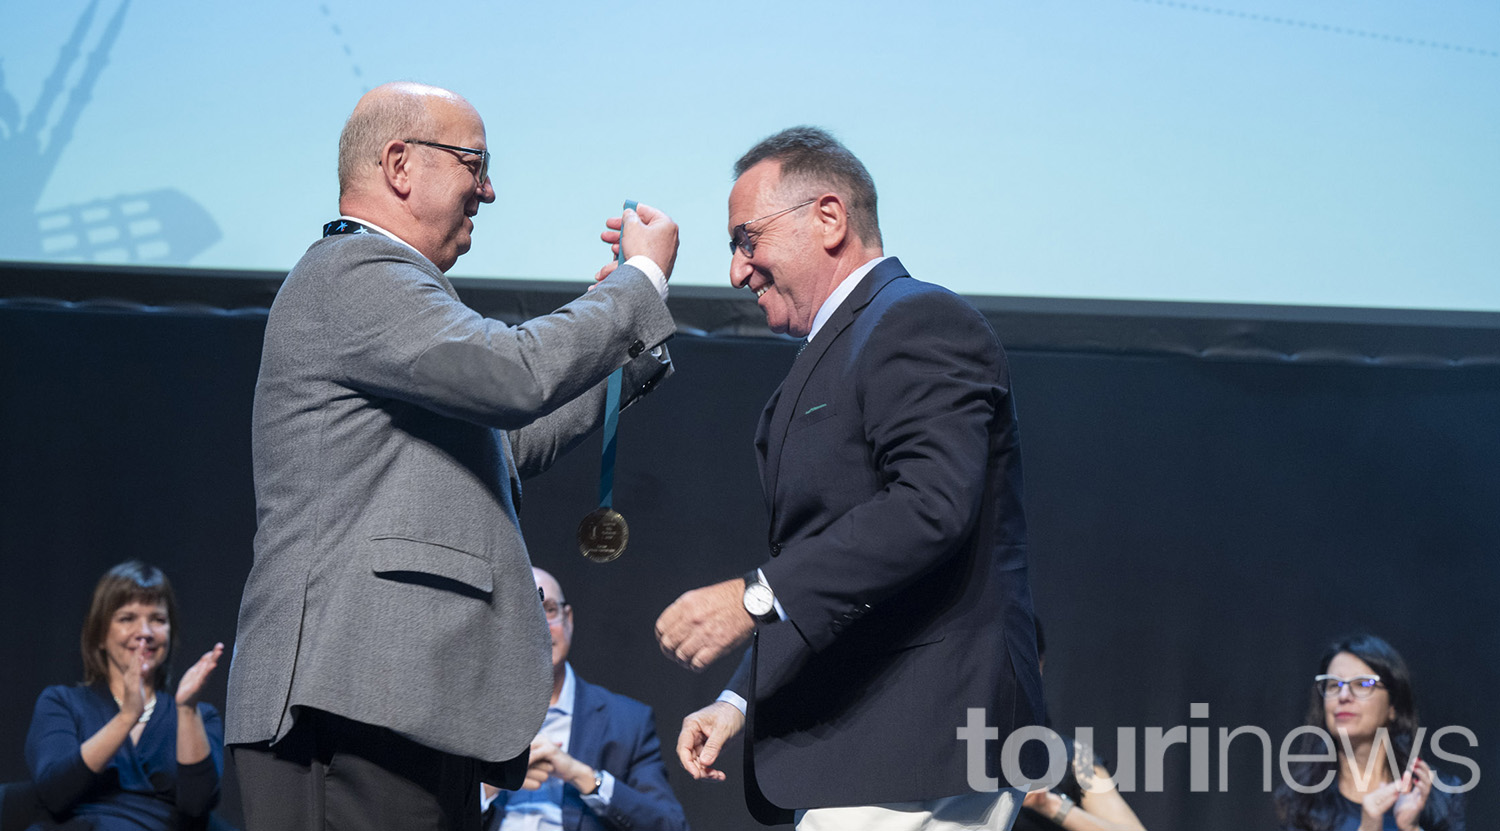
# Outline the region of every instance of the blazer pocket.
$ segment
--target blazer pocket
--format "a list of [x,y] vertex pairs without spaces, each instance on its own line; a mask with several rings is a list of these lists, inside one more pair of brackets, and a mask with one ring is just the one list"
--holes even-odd
[[927,646],[941,642],[946,638],[946,632],[925,632],[913,634],[903,638],[902,633],[884,627],[862,633],[857,644],[852,646],[852,651],[868,656],[896,654],[920,647]]
[[[384,535],[371,538],[369,556],[372,571],[378,576],[399,580],[403,574],[428,575],[456,582],[486,595],[493,593],[493,570],[488,560],[464,550],[442,544],[396,535]],[[428,580],[401,580],[432,585]]]
[[793,418],[788,427],[789,434],[814,425],[831,417],[837,413],[836,405],[832,403],[804,405],[799,403],[799,411]]

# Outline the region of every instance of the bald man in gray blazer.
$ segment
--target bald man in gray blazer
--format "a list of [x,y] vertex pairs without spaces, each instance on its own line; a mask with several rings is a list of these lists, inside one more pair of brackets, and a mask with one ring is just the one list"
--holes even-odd
[[663,298],[677,248],[677,226],[647,205],[610,221],[602,238],[623,248],[626,264],[602,269],[592,290],[551,314],[514,326],[484,318],[460,302],[445,273],[467,249],[478,207],[494,200],[482,119],[466,100],[448,91],[414,84],[389,84],[362,97],[340,138],[340,218],[331,222],[286,279],[270,311],[253,411],[252,444],[258,519],[254,566],[245,587],[229,684],[226,739],[233,747],[250,831],[333,827],[467,829],[478,827],[478,781],[520,783],[531,740],[543,722],[551,690],[550,639],[517,518],[523,478],[542,471],[600,423],[606,376],[623,366],[626,401],[647,392],[671,370],[662,345],[676,330]]

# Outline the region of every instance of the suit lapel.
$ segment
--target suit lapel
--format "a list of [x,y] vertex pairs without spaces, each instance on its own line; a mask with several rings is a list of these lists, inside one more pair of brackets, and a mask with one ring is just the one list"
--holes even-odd
[[[574,673],[575,695],[567,753],[592,768],[600,769],[602,762],[601,738],[608,733],[607,726],[606,701],[593,685],[586,682]],[[572,798],[564,798],[562,809],[562,828],[566,831],[579,831],[582,817],[581,797],[573,793]]]
[[594,767],[599,763],[599,739],[605,732],[603,728],[605,701],[594,686],[582,679],[575,673],[575,697],[569,741],[568,754]]
[[[763,489],[772,517],[773,537],[775,533],[775,498],[782,448],[803,390],[817,365],[833,346],[843,332],[884,286],[894,279],[907,274],[897,258],[891,257],[881,262],[865,276],[824,325],[820,331],[795,360],[787,377],[768,403],[761,420],[765,440],[761,470]],[[757,449],[761,450],[761,431],[757,432]]]
[[783,386],[779,385],[764,407],[759,419],[754,441],[757,457],[758,471],[761,477],[763,488],[763,497],[766,501],[768,510],[771,506],[769,502],[771,491],[768,485],[770,481],[768,467],[768,447],[770,432],[770,427],[781,392]]

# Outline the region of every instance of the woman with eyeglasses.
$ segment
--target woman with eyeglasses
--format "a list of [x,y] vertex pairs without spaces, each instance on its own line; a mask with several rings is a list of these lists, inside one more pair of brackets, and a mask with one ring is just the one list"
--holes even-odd
[[1332,744],[1333,761],[1296,762],[1289,767],[1294,781],[1309,793],[1301,793],[1285,781],[1278,786],[1273,797],[1283,831],[1464,831],[1461,797],[1434,786],[1434,772],[1413,748],[1419,722],[1406,663],[1390,644],[1370,634],[1338,640],[1325,651],[1313,680],[1307,724],[1321,730],[1300,735],[1295,754],[1328,756]]
[[223,756],[223,724],[214,708],[197,700],[202,686],[223,653],[222,643],[205,653],[183,676],[174,693],[170,689],[170,661],[179,640],[175,599],[169,580],[157,567],[130,560],[109,570],[97,583],[80,638],[85,680],[80,685],[47,687],[37,700],[25,747],[27,763],[41,801],[54,821],[31,826],[35,829],[93,829],[97,831],[150,831],[202,827],[218,798]]

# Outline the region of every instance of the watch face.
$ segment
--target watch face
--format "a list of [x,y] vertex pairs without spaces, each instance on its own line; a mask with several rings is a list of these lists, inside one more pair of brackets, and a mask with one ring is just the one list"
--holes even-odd
[[766,615],[774,608],[774,595],[770,587],[762,583],[756,583],[748,586],[745,590],[743,597],[745,609],[753,616],[758,617]]

